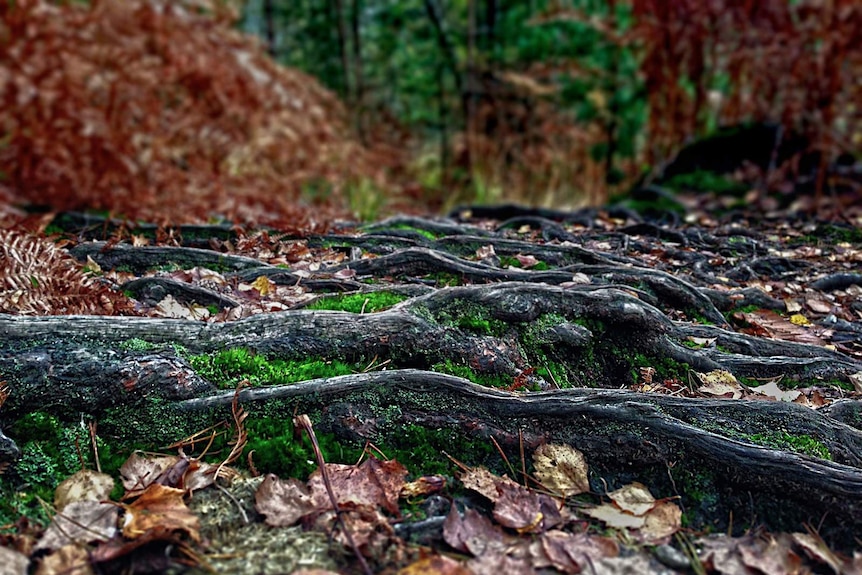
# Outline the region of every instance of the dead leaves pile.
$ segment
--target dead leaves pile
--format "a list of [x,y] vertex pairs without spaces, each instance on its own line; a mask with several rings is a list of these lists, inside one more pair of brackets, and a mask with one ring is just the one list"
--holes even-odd
[[[425,476],[408,482],[409,471],[397,461],[368,456],[355,465],[324,463],[305,482],[268,475],[259,482],[254,497],[254,509],[259,515],[244,518],[247,523],[261,520],[272,529],[296,528],[327,534],[342,556],[352,549],[361,554],[367,572],[397,572],[404,575],[530,574],[549,569],[566,574],[601,572],[659,572],[674,559],[676,568],[685,569],[694,562],[699,573],[772,575],[809,572],[812,563],[839,573],[862,573],[862,554],[849,559],[832,552],[813,531],[807,534],[749,535],[739,538],[712,536],[690,539],[681,529],[682,512],[674,498],[655,499],[646,486],[634,482],[606,494],[597,505],[590,491],[589,470],[583,454],[568,445],[545,444],[533,452],[532,488],[482,468],[461,467],[459,480],[468,495],[454,498],[447,514],[438,525],[440,545],[435,549],[409,544],[396,533],[395,524],[417,520],[401,510],[429,496],[439,496],[448,483],[443,476]],[[83,469],[62,483],[55,492],[54,519],[41,536],[19,531],[16,537],[6,536],[0,549],[0,558],[23,573],[29,566],[36,573],[157,572],[181,565],[216,569],[218,555],[206,556],[208,541],[200,519],[188,504],[198,490],[222,489],[214,480],[218,467],[180,454],[176,456],[132,455],[120,469],[125,494],[119,504],[109,500],[115,481],[105,474]],[[686,555],[668,545],[676,535]],[[664,551],[652,557],[644,544]]]

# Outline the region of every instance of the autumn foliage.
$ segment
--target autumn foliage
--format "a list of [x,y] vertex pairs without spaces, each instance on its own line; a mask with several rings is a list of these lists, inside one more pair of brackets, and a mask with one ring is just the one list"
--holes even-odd
[[[344,107],[311,76],[276,65],[255,41],[231,29],[232,13],[214,3],[133,0],[56,4],[41,0],[0,2],[0,152],[1,192],[6,203],[39,205],[61,210],[92,208],[110,211],[114,215],[163,223],[198,222],[220,217],[238,222],[310,229],[325,218],[346,214],[339,196],[350,182],[369,181],[380,187],[387,186],[385,169],[393,163],[393,151],[379,152],[359,144],[349,134]],[[316,195],[316,221],[298,197],[310,183],[323,192]]]

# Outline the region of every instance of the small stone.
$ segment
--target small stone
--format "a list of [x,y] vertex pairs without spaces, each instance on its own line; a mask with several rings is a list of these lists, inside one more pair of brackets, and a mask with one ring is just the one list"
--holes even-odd
[[687,569],[691,567],[690,559],[683,553],[671,545],[665,544],[657,546],[654,550],[655,557],[664,565],[671,568],[681,570]]

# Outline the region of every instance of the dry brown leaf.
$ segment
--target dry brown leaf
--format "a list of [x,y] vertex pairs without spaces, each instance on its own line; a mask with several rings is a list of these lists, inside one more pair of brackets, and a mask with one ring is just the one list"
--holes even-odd
[[603,522],[608,526],[620,529],[636,529],[640,528],[645,524],[646,520],[644,516],[637,516],[619,509],[616,505],[607,503],[591,508],[584,509],[582,513],[599,520]]
[[633,482],[607,494],[608,497],[622,510],[632,514],[640,516],[651,510],[657,503],[646,486],[637,482]]
[[106,541],[112,538],[117,533],[118,527],[119,509],[116,505],[92,500],[86,500],[69,503],[62,512],[56,514],[48,528],[38,543],[35,549],[44,549],[55,550],[65,546],[74,544],[83,545],[94,542]]
[[[258,488],[255,494],[255,509],[264,516],[267,524],[274,527],[286,527],[296,524],[301,518],[322,510],[319,506],[315,503],[309,490],[303,483],[296,479],[282,480],[272,474],[268,474]],[[331,504],[325,508],[331,509]]]
[[172,534],[178,532],[184,533],[196,542],[200,540],[200,522],[196,515],[188,508],[183,500],[184,490],[160,485],[154,483],[147,487],[133,503],[124,505],[126,516],[122,534],[129,539],[135,539],[144,535],[151,530]]
[[502,550],[511,538],[504,533],[501,528],[483,515],[472,509],[467,509],[462,518],[453,504],[443,526],[443,537],[447,544],[459,551],[469,553],[475,556],[480,556],[486,553],[491,549]]
[[424,557],[404,567],[398,571],[398,575],[473,575],[473,572],[465,567],[462,563],[451,558],[441,555],[435,554],[428,557]]
[[669,537],[681,529],[681,523],[682,513],[680,507],[671,501],[665,500],[660,500],[646,515],[646,520],[644,525],[639,529],[639,535],[642,540],[651,544],[665,543]]
[[56,511],[61,512],[68,504],[79,501],[101,501],[109,499],[110,494],[114,487],[114,479],[109,475],[86,469],[82,469],[60,483],[55,491],[54,504]]
[[578,450],[568,445],[562,444],[546,444],[537,448],[533,453],[534,473],[536,477],[543,486],[549,490],[567,497],[589,491],[588,467],[584,455]]

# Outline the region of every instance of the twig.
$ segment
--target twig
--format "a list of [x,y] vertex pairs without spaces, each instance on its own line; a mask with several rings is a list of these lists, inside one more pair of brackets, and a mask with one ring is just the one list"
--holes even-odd
[[309,436],[327,493],[333,506],[337,520],[344,534],[362,567],[363,571],[366,575],[374,575],[370,568],[355,542],[351,533],[347,528],[340,511],[337,500],[334,494],[328,473],[325,466],[325,461],[314,432],[310,418],[306,414],[302,414],[294,418],[294,426],[305,431]]

